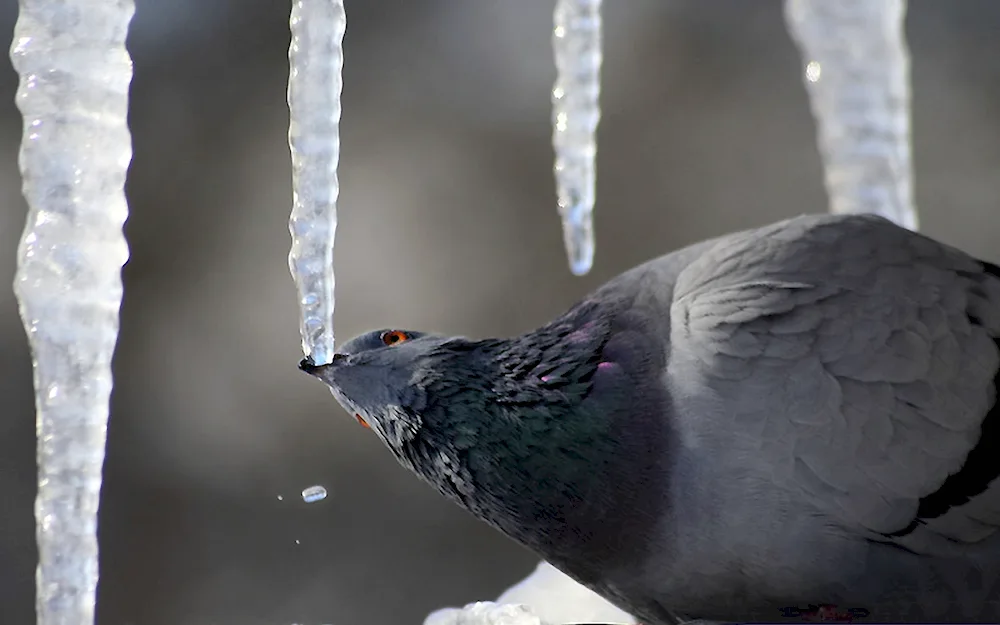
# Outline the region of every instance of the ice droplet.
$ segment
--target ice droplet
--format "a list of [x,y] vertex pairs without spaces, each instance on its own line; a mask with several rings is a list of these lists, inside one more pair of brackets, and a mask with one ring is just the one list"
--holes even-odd
[[327,496],[327,490],[322,486],[317,485],[315,486],[310,486],[302,491],[302,499],[307,503],[313,503],[325,499]]
[[807,64],[805,72],[806,79],[810,82],[816,82],[821,78],[822,70],[820,63],[813,61]]

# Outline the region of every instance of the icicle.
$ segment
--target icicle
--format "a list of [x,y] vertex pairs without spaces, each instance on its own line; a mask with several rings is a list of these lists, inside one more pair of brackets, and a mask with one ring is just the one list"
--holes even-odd
[[910,138],[910,110],[909,59],[903,28],[906,0],[786,0],[785,12],[790,31],[804,58],[806,83],[817,125],[832,213],[876,213],[911,229],[918,228],[918,217],[914,206]]
[[596,131],[599,121],[600,66],[602,62],[600,0],[557,0],[554,15],[553,46],[558,76],[552,92],[553,112],[553,140],[559,213],[562,219],[564,238],[571,270],[575,275],[585,275],[592,267],[594,251],[593,210],[595,200],[596,160]]
[[293,0],[290,22],[292,37],[289,51],[290,73],[288,88],[288,103],[290,111],[289,141],[293,175],[293,205],[289,225],[292,238],[289,266],[298,289],[303,352],[315,364],[331,363],[334,348],[333,315],[335,302],[334,295],[333,248],[337,222],[336,207],[339,191],[337,171],[340,148],[339,127],[341,103],[343,55],[342,42],[346,26],[346,16],[342,0]]
[[134,9],[133,0],[22,0],[10,55],[20,80],[16,100],[25,122],[19,161],[29,213],[20,246],[14,287],[32,350],[37,413],[39,489],[35,507],[39,553],[36,602],[39,625],[82,625],[93,622],[98,568],[96,526],[112,377],[111,362],[118,331],[118,315],[122,292],[120,272],[129,255],[122,228],[129,212],[123,189],[132,149],[126,120],[132,67],[124,42]]

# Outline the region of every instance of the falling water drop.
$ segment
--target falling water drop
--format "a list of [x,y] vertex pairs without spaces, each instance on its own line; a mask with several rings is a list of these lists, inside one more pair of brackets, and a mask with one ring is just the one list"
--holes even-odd
[[322,486],[317,485],[315,486],[310,486],[302,491],[302,499],[307,503],[312,503],[323,500],[327,497],[327,490]]

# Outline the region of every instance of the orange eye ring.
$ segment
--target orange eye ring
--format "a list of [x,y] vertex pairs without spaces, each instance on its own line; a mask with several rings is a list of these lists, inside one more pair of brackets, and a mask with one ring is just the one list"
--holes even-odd
[[406,341],[410,338],[408,334],[402,331],[396,330],[388,331],[382,333],[380,338],[385,345],[390,346]]

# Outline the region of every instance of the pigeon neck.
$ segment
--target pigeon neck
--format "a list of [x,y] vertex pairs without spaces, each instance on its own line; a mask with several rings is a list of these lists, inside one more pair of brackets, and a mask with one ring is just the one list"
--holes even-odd
[[[573,570],[575,575],[584,580],[597,577],[644,554],[655,531],[655,523],[664,516],[661,506],[667,504],[666,479],[669,472],[664,465],[669,458],[661,432],[651,428],[637,436],[625,432],[619,411],[588,411],[569,414],[524,410],[515,412],[499,411],[494,415],[501,426],[493,433],[503,443],[480,447],[475,455],[470,455],[473,480],[477,487],[472,512],[558,566],[561,562],[588,563],[594,570]],[[632,422],[641,429],[644,424]]]
[[[529,337],[488,347],[498,356],[487,359],[489,370],[470,366],[461,386],[476,390],[468,394],[468,401],[446,407],[448,450],[438,456],[449,458],[434,468],[436,482],[446,481],[443,491],[475,515],[555,563],[585,556],[586,561],[606,570],[642,551],[667,498],[654,495],[666,482],[668,458],[662,395],[656,388],[638,388],[623,364],[617,368],[601,367],[603,349],[608,339],[607,324],[587,321],[575,330],[562,332],[555,343]],[[462,416],[470,407],[480,413],[475,419]],[[471,405],[475,396],[483,403]],[[589,572],[575,572],[584,579]]]

